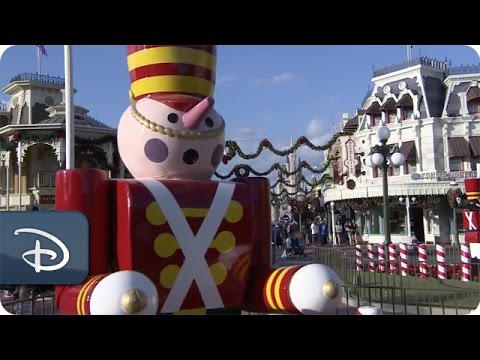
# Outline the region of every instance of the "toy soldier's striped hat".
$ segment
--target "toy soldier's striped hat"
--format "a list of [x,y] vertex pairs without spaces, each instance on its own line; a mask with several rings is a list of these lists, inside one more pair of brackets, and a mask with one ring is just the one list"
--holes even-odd
[[214,92],[216,68],[216,46],[212,45],[127,45],[128,67],[131,83],[131,96],[136,101],[142,98],[147,97],[163,102],[172,107],[182,111],[188,111],[206,97],[212,97]]
[[480,198],[480,179],[476,178],[473,178],[469,179],[465,179],[464,182],[466,192],[467,200],[472,201],[478,201]]

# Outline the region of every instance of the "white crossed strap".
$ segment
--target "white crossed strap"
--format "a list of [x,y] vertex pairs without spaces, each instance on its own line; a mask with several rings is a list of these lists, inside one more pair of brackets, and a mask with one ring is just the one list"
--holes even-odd
[[231,183],[219,182],[213,201],[203,222],[195,237],[177,201],[165,185],[156,180],[141,180],[140,182],[149,190],[163,213],[184,254],[185,259],[177,278],[162,308],[161,313],[171,313],[179,310],[194,280],[196,282],[206,308],[222,308],[224,305],[205,258],[205,254],[219,228],[229,206],[235,189],[235,184]]

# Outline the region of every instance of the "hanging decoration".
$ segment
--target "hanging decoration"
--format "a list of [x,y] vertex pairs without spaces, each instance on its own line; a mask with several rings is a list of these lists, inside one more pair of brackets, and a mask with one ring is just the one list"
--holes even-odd
[[304,160],[299,165],[294,171],[290,172],[283,168],[283,166],[279,163],[274,163],[270,168],[265,171],[261,172],[254,169],[249,165],[245,164],[241,164],[235,165],[229,173],[225,175],[219,174],[217,171],[213,174],[218,178],[224,180],[231,178],[234,174],[237,177],[245,177],[253,174],[256,176],[267,176],[274,171],[279,171],[285,176],[291,176],[299,173],[302,169],[306,169],[313,173],[318,174],[323,174],[330,165],[332,161],[337,158],[330,158],[325,162],[321,169],[314,168]]
[[322,146],[315,146],[306,136],[300,136],[291,148],[284,150],[277,150],[268,139],[261,140],[256,151],[250,154],[245,154],[239,146],[237,142],[233,140],[226,141],[225,150],[225,154],[222,160],[225,165],[228,161],[233,159],[237,155],[243,159],[249,160],[257,158],[261,154],[264,149],[268,149],[277,156],[287,156],[297,151],[302,146],[308,146],[311,150],[318,151],[323,151],[331,148],[340,137],[354,135],[350,132],[337,132],[328,142],[328,143]]
[[[318,185],[322,185],[327,183],[327,182],[332,180],[331,176],[328,174],[323,174],[319,181],[314,178],[312,182],[310,182],[302,175],[299,181],[300,182],[304,182],[307,186],[314,187]],[[288,183],[284,180],[280,178],[278,178],[274,184],[269,187],[273,189],[279,184],[281,184],[283,188],[284,187],[294,188],[298,186],[294,183],[293,185]]]
[[[53,132],[48,133],[26,132],[18,132],[14,134],[9,136],[8,139],[0,137],[0,149],[8,151],[13,149],[20,140],[27,143],[43,143],[61,139],[66,137],[64,131],[60,129]],[[75,141],[76,144],[88,145],[98,146],[110,142],[116,146],[116,137],[113,135],[107,135],[100,138],[96,138],[90,137],[89,138],[76,136]]]
[[461,189],[459,188],[452,188],[448,190],[447,195],[447,200],[450,207],[454,208],[458,207],[458,205],[457,198],[461,196],[463,194]]
[[354,180],[351,179],[347,181],[346,185],[348,189],[353,190],[355,188],[356,184]]
[[443,203],[447,202],[447,197],[444,195],[433,195],[429,196],[417,196],[416,199],[414,206],[422,208],[428,210],[430,210],[439,205]]
[[[333,161],[337,161],[339,158],[337,154],[328,158],[324,163],[321,169],[311,166],[308,162],[303,161],[292,171],[288,171],[279,163],[275,163],[264,171],[258,171],[246,164],[240,164],[236,165],[225,175],[215,172],[214,175],[221,180],[226,180],[232,177],[247,177],[251,175],[258,176],[268,176],[274,171],[278,172],[278,177],[274,184],[270,186],[271,190],[271,204],[274,206],[288,203],[294,211],[298,212],[310,203],[317,194],[317,186],[324,184],[332,180],[330,175],[324,173],[331,165]],[[302,146],[307,146],[314,151],[323,151],[331,148],[340,137],[352,135],[352,132],[339,132],[330,139],[327,144],[320,146],[314,145],[307,137],[303,136],[299,137],[295,143],[288,149],[280,150],[276,149],[268,139],[261,140],[255,152],[248,154],[244,153],[236,141],[230,140],[226,141],[224,154],[222,160],[223,164],[226,164],[236,156],[246,160],[251,160],[257,158],[265,148],[278,156],[287,156],[295,152]],[[309,182],[303,175],[303,170],[308,170],[314,174],[323,174],[319,180],[313,179]],[[296,175],[296,179],[295,184],[288,183],[284,178]],[[282,190],[276,194],[274,190],[278,184],[282,184]],[[305,184],[309,189],[301,188],[299,184]]]

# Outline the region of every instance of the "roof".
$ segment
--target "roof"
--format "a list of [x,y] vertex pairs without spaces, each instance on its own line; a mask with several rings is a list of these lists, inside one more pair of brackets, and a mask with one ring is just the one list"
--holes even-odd
[[343,128],[343,131],[348,132],[354,132],[357,130],[358,126],[358,115],[349,120],[347,122]]
[[[75,122],[75,126],[81,126],[97,128],[108,129],[113,129],[113,128],[93,118],[89,117],[80,117],[76,116],[74,120]],[[56,115],[46,119],[39,122],[38,124],[65,124],[66,119],[65,115]]]

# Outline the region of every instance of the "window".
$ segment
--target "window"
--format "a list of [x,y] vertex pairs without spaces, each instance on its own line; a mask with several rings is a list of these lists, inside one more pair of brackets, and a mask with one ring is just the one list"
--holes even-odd
[[406,211],[405,207],[397,208],[393,207],[395,208],[391,208],[390,215],[390,224],[391,234],[400,235],[407,235],[406,218]]
[[478,97],[468,101],[467,104],[469,114],[479,114],[480,112],[480,97]]
[[410,120],[414,118],[413,113],[413,107],[411,106],[407,106],[402,108],[402,119],[405,120]]
[[477,170],[479,165],[480,165],[480,156],[471,156],[470,159],[471,170],[473,171]]
[[407,160],[404,165],[405,165],[404,170],[405,174],[412,174],[416,172],[416,161],[411,160]]
[[400,175],[400,167],[393,167],[393,166],[389,168],[389,175],[392,176],[396,176]]
[[460,157],[456,156],[458,157],[451,157],[450,160],[450,171],[463,171],[464,169],[463,163],[464,161],[464,157]]
[[381,113],[372,113],[370,114],[371,120],[371,126],[381,126],[382,124],[382,117]]
[[373,206],[369,208],[369,209],[367,217],[367,221],[369,229],[369,233],[374,235],[379,234],[383,234],[383,225],[381,229],[380,225],[383,224],[383,212],[382,208],[381,208],[377,206]]
[[387,123],[395,123],[397,118],[397,111],[395,110],[388,110],[386,114],[387,116]]
[[472,115],[480,113],[480,87],[478,86],[472,86],[468,91],[466,96],[468,113]]

